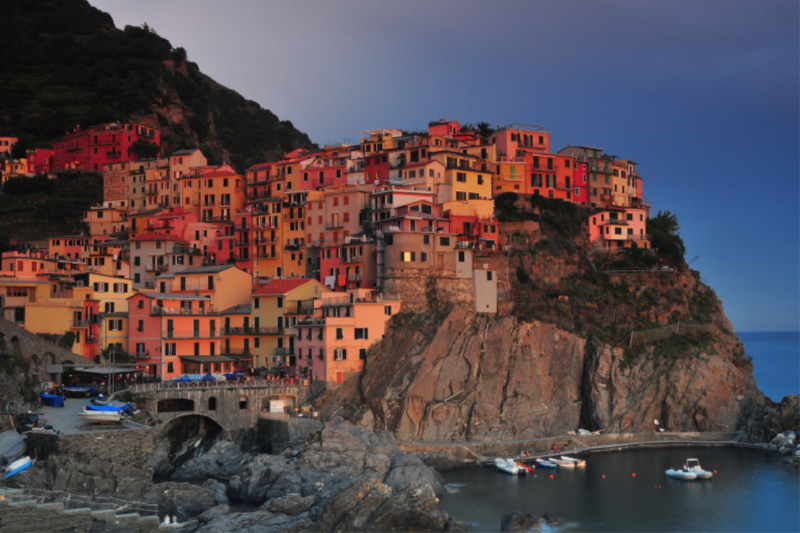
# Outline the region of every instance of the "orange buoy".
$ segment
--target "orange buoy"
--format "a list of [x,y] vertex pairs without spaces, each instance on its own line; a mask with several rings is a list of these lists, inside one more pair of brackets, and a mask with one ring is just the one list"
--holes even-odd
[[552,479],[555,477],[552,475],[550,475],[550,478]]
[[602,479],[605,479],[606,476],[604,475],[602,475]]
[[717,470],[714,470],[714,474],[717,474]]
[[636,477],[636,473],[634,473],[633,472],[632,477]]

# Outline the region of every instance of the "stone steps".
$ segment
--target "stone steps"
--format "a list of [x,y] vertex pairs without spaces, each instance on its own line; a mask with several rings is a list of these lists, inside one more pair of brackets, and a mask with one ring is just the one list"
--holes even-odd
[[9,489],[0,492],[0,496],[6,495],[5,499],[0,499],[0,531],[11,533],[29,533],[33,531],[58,531],[67,530],[80,526],[89,528],[93,522],[101,522],[109,524],[130,526],[138,531],[169,531],[197,525],[199,521],[193,520],[185,523],[165,525],[161,524],[158,516],[141,516],[137,513],[118,514],[112,509],[94,510],[87,508],[65,509],[63,502],[38,503],[25,494],[23,490]]

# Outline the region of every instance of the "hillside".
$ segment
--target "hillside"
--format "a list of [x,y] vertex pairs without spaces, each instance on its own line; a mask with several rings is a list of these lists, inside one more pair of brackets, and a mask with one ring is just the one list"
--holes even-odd
[[4,66],[0,75],[0,134],[14,134],[21,139],[20,148],[47,147],[78,124],[85,126],[107,122],[133,120],[162,129],[166,152],[200,146],[211,163],[230,162],[240,172],[254,163],[275,159],[296,148],[314,146],[307,135],[297,130],[290,121],[282,121],[272,113],[204,75],[196,64],[187,60],[187,52],[181,48],[175,48],[148,26],[117,29],[110,15],[91,6],[84,0],[8,0],[3,3],[4,37]]

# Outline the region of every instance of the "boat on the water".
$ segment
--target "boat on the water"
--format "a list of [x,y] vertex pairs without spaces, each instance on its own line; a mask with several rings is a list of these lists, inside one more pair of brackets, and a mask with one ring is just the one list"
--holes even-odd
[[31,459],[28,455],[15,461],[5,467],[4,470],[7,472],[11,472],[27,464],[31,463]]
[[577,466],[575,462],[569,461],[564,460],[556,458],[552,458],[551,461],[560,467],[573,468]]
[[525,464],[518,461],[516,461],[515,464],[519,467],[524,469],[527,470],[528,474],[532,472],[534,467],[530,465],[525,465]]
[[520,466],[512,459],[496,458],[494,462],[496,467],[497,468],[502,471],[513,475],[528,474],[528,469],[524,466]]
[[665,472],[667,476],[683,480],[693,480],[697,479],[697,474],[693,472],[686,471],[681,469],[669,469]]
[[91,424],[120,424],[125,417],[124,413],[120,411],[97,411],[84,408],[83,412],[77,415],[85,422]]
[[538,457],[535,461],[538,466],[542,468],[558,468],[558,465],[554,462],[547,460],[539,458]]
[[562,456],[559,458],[563,461],[571,462],[575,464],[577,466],[586,466],[586,461],[567,456]]
[[709,479],[713,476],[712,472],[704,470],[700,465],[698,458],[688,458],[686,461],[685,467],[689,469],[687,470],[696,474],[698,479]]

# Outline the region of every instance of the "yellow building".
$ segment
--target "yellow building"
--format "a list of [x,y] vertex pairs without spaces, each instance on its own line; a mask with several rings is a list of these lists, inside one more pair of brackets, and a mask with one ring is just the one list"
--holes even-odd
[[253,330],[251,326],[251,306],[249,303],[234,306],[224,310],[220,313],[223,326],[223,336],[221,354],[236,360],[240,368],[247,368],[252,367],[253,357]]
[[502,160],[495,163],[495,172],[493,176],[493,194],[496,195],[506,192],[513,192],[519,194],[526,194],[525,180],[526,170],[525,158],[514,158],[509,161],[507,157]]
[[209,297],[214,308],[218,310],[224,310],[237,305],[245,304],[249,301],[252,285],[252,275],[232,265],[219,265],[191,269],[175,272],[171,287],[171,293],[184,294],[192,294]]
[[251,297],[251,312],[253,323],[254,342],[253,349],[253,365],[257,368],[276,366],[286,363],[290,366],[296,366],[295,346],[296,342],[294,326],[298,320],[311,316],[314,311],[313,299],[317,299],[331,292],[317,281],[312,279],[276,279],[256,290]]
[[226,164],[216,169],[204,172],[197,171],[193,174],[179,178],[180,188],[181,205],[185,211],[193,211],[201,221],[208,222],[233,221],[233,213],[245,207],[245,178],[235,173],[231,167]]

